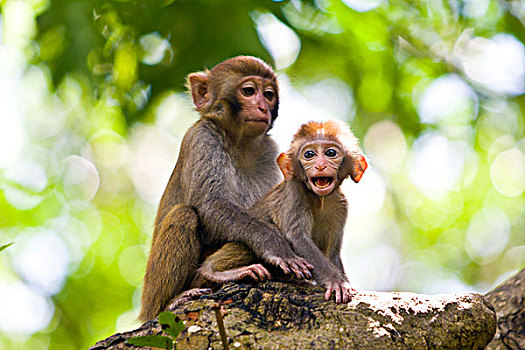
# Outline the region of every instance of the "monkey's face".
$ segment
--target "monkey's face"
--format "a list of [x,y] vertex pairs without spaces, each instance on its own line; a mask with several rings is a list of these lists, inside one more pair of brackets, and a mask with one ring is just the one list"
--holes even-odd
[[240,80],[237,88],[236,95],[237,100],[240,106],[239,115],[239,122],[242,124],[244,135],[257,135],[268,131],[272,125],[273,121],[272,117],[277,107],[277,103],[278,99],[276,86],[273,80],[257,76],[247,76]]
[[332,193],[338,187],[338,170],[343,162],[344,156],[343,150],[339,144],[329,141],[316,141],[307,143],[301,148],[299,155],[299,160],[305,173],[305,181],[308,188],[318,196],[326,196]]

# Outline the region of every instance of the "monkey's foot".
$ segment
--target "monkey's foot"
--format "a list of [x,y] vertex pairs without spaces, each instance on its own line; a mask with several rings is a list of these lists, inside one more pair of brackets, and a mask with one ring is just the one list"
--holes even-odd
[[175,308],[180,305],[204,295],[211,294],[212,290],[209,288],[194,288],[183,292],[173,299],[172,301],[166,309],[171,310]]
[[229,270],[221,271],[209,271],[206,269],[202,269],[200,272],[206,280],[221,284],[233,281],[240,281],[246,278],[249,278],[255,281],[259,281],[270,280],[272,277],[269,271],[261,264],[253,264],[246,266]]
[[260,264],[254,264],[247,266],[244,268],[239,269],[240,273],[239,277],[243,278],[244,277],[248,277],[256,281],[259,281],[270,280],[272,277],[268,270],[262,265]]

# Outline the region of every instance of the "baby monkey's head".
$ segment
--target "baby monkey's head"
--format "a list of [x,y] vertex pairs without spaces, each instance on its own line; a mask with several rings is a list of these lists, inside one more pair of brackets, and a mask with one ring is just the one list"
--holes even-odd
[[327,196],[340,186],[343,180],[349,176],[358,183],[367,167],[367,163],[358,145],[357,140],[345,122],[333,120],[322,122],[310,122],[303,124],[295,135],[288,152],[280,154],[277,161],[286,181],[294,179],[303,181],[312,192],[321,197]]

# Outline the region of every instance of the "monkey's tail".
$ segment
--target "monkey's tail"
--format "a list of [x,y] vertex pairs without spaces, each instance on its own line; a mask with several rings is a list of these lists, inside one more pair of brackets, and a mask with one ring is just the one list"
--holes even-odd
[[170,301],[181,292],[187,283],[193,276],[198,267],[199,256],[201,249],[201,244],[199,240],[197,231],[198,223],[198,217],[196,211],[188,205],[179,204],[172,208],[155,230],[150,254],[144,278],[141,312],[138,320],[145,322],[152,319],[165,309]]

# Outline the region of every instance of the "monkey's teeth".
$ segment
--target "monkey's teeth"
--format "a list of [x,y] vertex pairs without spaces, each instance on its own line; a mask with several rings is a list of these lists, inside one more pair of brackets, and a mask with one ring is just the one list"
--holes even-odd
[[332,178],[328,178],[324,177],[326,178],[315,178],[314,180],[314,184],[317,188],[322,189],[329,187],[332,182]]

